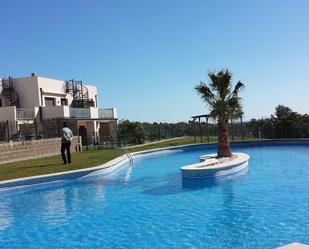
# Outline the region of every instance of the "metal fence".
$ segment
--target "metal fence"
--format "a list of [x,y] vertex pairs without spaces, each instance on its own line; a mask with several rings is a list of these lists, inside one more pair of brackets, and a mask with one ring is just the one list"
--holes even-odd
[[[201,143],[214,142],[218,132],[217,125],[213,123],[212,124],[200,123],[182,123],[176,124],[156,123],[150,124],[143,124],[144,132],[143,136],[138,136],[132,133],[121,133],[119,130],[115,136],[100,136],[100,134],[92,134],[82,138],[82,143],[84,147],[112,148],[123,144],[128,146],[132,145],[145,144],[151,142],[186,136],[191,137],[193,143]],[[229,123],[227,127],[231,141],[240,140],[263,139],[280,139],[303,138],[309,138],[309,125],[305,124],[301,126],[285,127],[278,127],[270,125],[266,126],[253,126],[248,122],[241,123],[237,122],[235,123]],[[60,137],[62,125],[62,121],[57,121],[48,121],[42,124],[37,124],[36,122],[19,124],[17,129],[17,123],[8,121],[4,122],[0,122],[0,142],[16,141]],[[69,127],[72,128],[74,135],[80,135],[76,124],[70,124]],[[52,133],[43,131],[49,131],[52,129],[57,129]]]

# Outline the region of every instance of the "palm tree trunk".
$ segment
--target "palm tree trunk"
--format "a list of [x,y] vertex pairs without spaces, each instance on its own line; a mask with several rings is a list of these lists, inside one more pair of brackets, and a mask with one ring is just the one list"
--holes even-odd
[[219,131],[218,138],[218,156],[219,158],[224,157],[231,157],[232,153],[231,152],[229,138],[228,134],[224,120],[218,120],[218,133]]

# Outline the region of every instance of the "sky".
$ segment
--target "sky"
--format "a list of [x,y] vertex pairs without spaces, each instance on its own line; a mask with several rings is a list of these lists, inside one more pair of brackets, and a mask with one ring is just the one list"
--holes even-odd
[[206,74],[211,70],[219,70],[227,67],[233,74],[234,84],[239,80],[243,81],[246,87],[241,93],[246,120],[268,116],[273,113],[276,105],[283,104],[300,113],[309,113],[309,14],[309,1],[305,0],[135,0],[9,0],[0,0],[1,13],[0,18],[0,77],[23,77],[35,72],[40,76],[58,79],[73,79],[97,85],[99,97],[99,103],[102,108],[117,107],[119,119],[128,119],[132,121],[163,122],[188,121],[192,115],[205,114],[209,112],[206,105],[197,94],[194,87],[201,82],[210,82]]

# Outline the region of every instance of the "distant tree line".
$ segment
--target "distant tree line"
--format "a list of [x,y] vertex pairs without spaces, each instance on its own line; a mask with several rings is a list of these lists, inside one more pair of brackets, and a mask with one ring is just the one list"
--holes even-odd
[[[283,105],[278,105],[275,109],[275,113],[269,117],[266,117],[258,119],[251,119],[251,121],[241,123],[240,120],[236,120],[230,121],[227,125],[231,140],[236,139],[254,137],[258,138],[259,137],[269,139],[294,138],[309,138],[309,115],[307,114],[303,115],[293,111],[290,108]],[[118,139],[127,144],[141,144],[146,142],[183,136],[195,136],[197,137],[210,135],[211,136],[217,136],[217,124],[213,121],[207,125],[205,121],[200,123],[191,121],[187,122],[170,123],[156,122],[151,123],[147,122],[132,122],[128,120],[121,120],[118,125]]]
[[309,138],[309,115],[305,114],[303,115],[293,111],[289,107],[282,105],[278,105],[275,109],[275,113],[269,117],[258,119],[251,119],[249,126],[253,136],[258,137],[259,131],[263,138],[275,139],[288,138]]
[[210,124],[208,125],[204,122],[199,123],[187,122],[170,123],[156,122],[151,123],[147,122],[132,122],[128,120],[121,120],[118,125],[118,139],[125,143],[132,144],[140,144],[145,142],[145,141],[149,142],[163,139],[167,139],[172,138],[184,136],[195,136],[206,135],[207,132],[212,135],[217,135],[217,129],[215,124]]
[[190,132],[188,128],[186,123],[180,123],[174,124],[162,123],[132,122],[128,120],[121,120],[118,125],[118,139],[122,140],[126,140],[127,143],[132,144],[140,144],[146,141],[151,141],[187,135]]

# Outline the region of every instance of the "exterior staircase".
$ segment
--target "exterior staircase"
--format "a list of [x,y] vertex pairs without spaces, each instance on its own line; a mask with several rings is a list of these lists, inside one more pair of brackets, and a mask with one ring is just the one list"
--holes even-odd
[[94,106],[94,102],[93,99],[89,99],[89,95],[88,88],[81,82],[83,81],[74,81],[73,79],[71,80],[67,80],[66,83],[66,93],[68,93],[72,95],[73,96],[72,107],[79,108],[92,107]]
[[13,83],[13,79],[14,78],[10,77],[7,79],[3,79],[1,80],[2,90],[1,95],[7,99],[8,101],[9,99],[10,106],[16,106],[18,109],[19,105],[19,96],[15,89],[14,90]]

